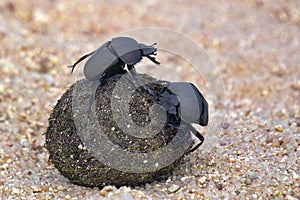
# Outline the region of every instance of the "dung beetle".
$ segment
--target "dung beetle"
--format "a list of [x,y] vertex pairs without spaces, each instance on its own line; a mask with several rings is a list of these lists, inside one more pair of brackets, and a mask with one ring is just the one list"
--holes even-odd
[[133,39],[128,37],[117,37],[105,43],[100,47],[98,49],[83,56],[76,62],[72,65],[72,73],[77,64],[83,60],[90,56],[84,66],[84,74],[87,79],[91,81],[99,81],[90,100],[89,111],[95,98],[97,87],[101,85],[102,81],[116,74],[122,72],[127,64],[127,68],[135,80],[146,90],[153,96],[153,92],[138,78],[134,65],[141,61],[144,56],[151,60],[153,62],[158,65],[161,64],[151,55],[156,55],[157,49],[153,46],[157,44],[155,43],[149,46],[139,42]]
[[169,84],[165,87],[177,96],[178,103],[169,99],[170,95],[164,90],[160,95],[159,99],[162,105],[163,104],[165,109],[170,113],[174,113],[178,112],[176,109],[180,108],[179,112],[180,114],[181,123],[187,127],[201,142],[196,145],[189,150],[189,152],[193,152],[204,142],[204,138],[190,123],[195,123],[203,126],[207,126],[208,122],[208,104],[203,96],[195,86],[194,84],[187,82],[174,82]]

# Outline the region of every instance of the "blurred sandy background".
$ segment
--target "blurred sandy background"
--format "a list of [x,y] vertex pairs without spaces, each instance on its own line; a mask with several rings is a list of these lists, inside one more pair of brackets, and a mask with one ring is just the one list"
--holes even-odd
[[[159,1],[153,0],[141,1],[110,1],[110,5],[103,1],[78,1],[40,0],[36,1],[4,0],[0,2],[0,193],[1,199],[188,199],[242,199],[246,197],[250,199],[300,199],[299,192],[300,97],[300,0],[243,0]],[[211,104],[212,123],[216,131],[211,133],[206,129],[201,130],[208,141],[196,152],[187,157],[185,163],[165,182],[156,182],[137,188],[107,186],[103,190],[87,188],[73,185],[58,172],[48,160],[48,153],[44,148],[44,133],[47,127],[47,119],[58,99],[70,85],[80,78],[80,69],[72,76],[67,66],[71,64],[84,54],[97,48],[106,40],[119,33],[142,27],[159,27],[176,31],[191,38],[202,47],[216,66],[208,76],[200,78],[176,57],[159,55],[160,61],[171,69],[184,80],[194,82],[200,86],[213,85],[215,80],[222,81],[222,88],[216,87],[200,88]],[[150,73],[152,68],[146,68],[141,71]],[[189,47],[182,44],[182,48],[188,51]],[[189,55],[196,56],[192,50]]]

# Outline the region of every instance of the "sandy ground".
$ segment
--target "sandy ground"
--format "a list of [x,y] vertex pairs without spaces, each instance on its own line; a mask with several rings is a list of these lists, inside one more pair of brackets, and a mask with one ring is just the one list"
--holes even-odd
[[[0,168],[0,198],[5,199],[244,199],[300,199],[300,188],[299,152],[300,119],[300,0],[239,0],[163,1],[149,0],[141,2],[125,1],[121,3],[114,1],[109,5],[100,0],[88,1],[42,1],[5,0],[0,2]],[[198,85],[209,101],[211,118],[209,127],[200,129],[206,139],[205,144],[194,153],[187,156],[181,167],[174,171],[174,175],[164,182],[155,182],[142,187],[121,187],[107,186],[103,189],[81,187],[71,183],[61,175],[48,160],[48,153],[44,147],[45,139],[43,135],[47,127],[48,117],[57,101],[67,88],[81,77],[79,67],[74,76],[70,74],[70,68],[66,68],[82,55],[94,49],[113,36],[122,32],[143,27],[160,27],[192,38],[195,44],[201,45],[206,55],[196,65],[201,65],[198,72],[176,56],[159,51],[158,56],[163,68],[157,70],[153,67],[140,68],[143,72],[155,75],[159,74],[159,78],[172,80],[179,76],[179,80],[191,81]],[[166,42],[168,48],[183,57],[199,58],[198,52],[185,43],[173,48],[170,42]],[[163,44],[163,38],[168,39],[170,35],[164,34],[157,42]],[[204,67],[209,63],[209,57],[214,64],[213,68]],[[144,30],[140,36],[152,34]],[[158,70],[166,70],[163,74]]]

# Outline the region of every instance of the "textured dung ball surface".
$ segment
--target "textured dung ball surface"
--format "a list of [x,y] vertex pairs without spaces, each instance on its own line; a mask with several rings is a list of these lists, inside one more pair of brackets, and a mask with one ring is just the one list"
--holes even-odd
[[[117,186],[128,185],[133,186],[167,178],[182,159],[185,154],[185,152],[170,164],[148,172],[140,172],[136,173],[117,169],[107,165],[97,158],[94,153],[87,147],[78,133],[78,123],[82,127],[86,127],[89,120],[89,113],[82,111],[73,113],[76,105],[84,105],[83,108],[88,108],[88,102],[90,97],[91,85],[87,80],[79,80],[67,90],[58,101],[49,119],[49,125],[46,134],[46,142],[45,146],[48,150],[50,155],[50,160],[60,172],[72,182],[77,184],[91,187],[96,186],[100,187],[111,184]],[[158,97],[167,82],[159,81],[146,75],[140,75],[143,80],[149,82],[148,86],[155,92],[154,96],[149,95],[146,91],[141,88],[131,93],[130,98],[122,98],[129,94],[125,89],[118,90],[116,95],[115,90],[116,84],[120,83],[121,75],[115,75],[104,83],[97,89],[96,98],[92,108],[95,110],[95,118],[97,121],[106,137],[115,145],[129,152],[135,153],[138,156],[144,153],[155,152],[169,144],[174,138],[177,133],[178,136],[178,130],[182,130],[179,149],[191,145],[192,141],[188,130],[184,128],[179,129],[180,119],[178,113],[171,112],[166,114],[166,119],[162,128],[153,137],[145,138],[136,137],[131,134],[127,134],[125,128],[120,128],[120,122],[126,125],[127,128],[131,126],[126,115],[130,116],[132,120],[132,126],[137,125],[141,127],[145,127],[151,123],[151,117],[162,117],[153,115],[150,117],[149,111],[153,105],[158,103]],[[87,131],[86,135],[91,138],[95,138],[96,143],[98,137],[96,129],[95,133]],[[171,148],[169,155],[158,159],[169,159],[178,148],[176,148],[173,153]],[[129,113],[122,113],[124,109],[124,102],[129,107]],[[132,87],[129,82],[124,81],[121,87]],[[111,104],[115,99],[119,99],[122,104]],[[113,158],[113,153],[104,156]],[[170,93],[170,98],[174,100],[175,96]],[[174,110],[179,110],[175,105]],[[152,134],[150,128],[148,134]],[[116,111],[121,112],[116,115]]]

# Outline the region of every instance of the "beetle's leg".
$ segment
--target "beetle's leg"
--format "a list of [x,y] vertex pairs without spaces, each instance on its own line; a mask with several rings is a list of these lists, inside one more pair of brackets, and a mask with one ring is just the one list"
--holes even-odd
[[[188,126],[188,128],[200,141],[197,145],[191,148],[186,152],[189,153],[190,153],[196,150],[204,141],[204,137],[190,124],[183,121],[180,122],[182,123],[187,126]],[[182,138],[178,141],[175,143],[180,143],[182,141],[186,140],[189,135],[187,134],[186,134],[182,137],[184,138]]]
[[98,87],[101,85],[101,78],[98,82],[97,84],[96,80],[93,85],[93,93],[90,98],[89,101],[88,110],[88,114],[90,114],[92,105],[93,105],[93,103],[95,100]]
[[[155,57],[151,57],[150,55],[146,55],[147,58],[153,62],[158,65],[160,65],[160,62],[157,61]],[[155,54],[154,53],[154,55],[155,55]]]
[[191,124],[187,123],[186,124],[191,131],[200,141],[197,145],[188,150],[188,153],[190,153],[194,151],[204,142],[204,138]]
[[85,55],[80,58],[71,66],[68,67],[72,67],[71,73],[73,73],[74,70],[77,64],[81,62],[81,61],[85,59],[89,56],[93,54],[95,51],[91,52]]
[[135,69],[134,65],[127,65],[128,69],[130,73],[133,77],[138,83],[141,86],[151,95],[154,96],[154,92],[148,87],[145,84],[138,76]]

